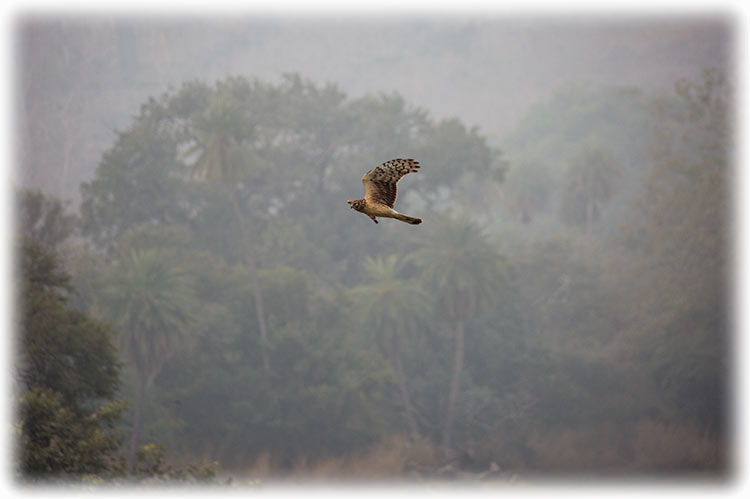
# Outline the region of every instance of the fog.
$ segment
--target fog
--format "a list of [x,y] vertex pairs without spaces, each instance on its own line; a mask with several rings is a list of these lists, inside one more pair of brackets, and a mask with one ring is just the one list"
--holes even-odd
[[[732,469],[729,302],[734,80],[734,19],[729,15],[509,15],[365,14],[286,15],[260,13],[233,16],[19,13],[13,21],[14,167],[18,313],[16,335],[17,475],[25,480],[64,479],[146,483],[173,481],[252,486],[276,480],[336,479],[493,481],[499,484],[563,476],[728,478]],[[377,225],[344,203],[363,196],[362,174],[392,158],[415,158],[422,169],[399,180],[396,210],[424,220],[419,226],[381,217]]]
[[493,145],[501,145],[503,138],[531,108],[568,84],[631,86],[648,90],[669,90],[679,78],[697,78],[705,67],[730,68],[732,63],[732,19],[725,16],[568,16],[469,16],[451,21],[442,16],[414,15],[404,21],[394,14],[371,20],[353,15],[337,17],[240,16],[238,20],[107,15],[28,15],[15,19],[17,119],[20,135],[18,177],[23,185],[39,187],[62,197],[77,199],[80,182],[90,178],[102,153],[114,141],[114,132],[126,127],[142,102],[186,81],[197,79],[209,82],[231,75],[243,75],[277,83],[284,73],[298,73],[319,83],[333,82],[353,98],[367,93],[397,92],[413,105],[423,107],[436,118],[458,117],[469,126],[477,126]]

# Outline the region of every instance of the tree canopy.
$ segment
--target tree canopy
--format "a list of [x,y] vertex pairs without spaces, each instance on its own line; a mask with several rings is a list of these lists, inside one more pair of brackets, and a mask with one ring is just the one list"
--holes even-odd
[[120,365],[108,325],[68,306],[67,295],[73,291],[68,274],[62,270],[55,253],[24,236],[19,247],[20,265],[18,283],[20,303],[18,376],[21,382],[19,399],[18,430],[20,457],[20,471],[26,476],[36,478],[62,478],[87,474],[109,476],[118,470],[118,436],[111,430],[124,405],[113,400],[118,388]]
[[[64,206],[30,194],[26,235],[49,244],[59,244],[57,229],[72,223],[79,234],[61,258],[71,275],[38,245],[27,243],[23,250],[24,356],[19,371],[29,388],[22,404],[37,421],[71,422],[70,410],[84,411],[79,433],[97,427],[89,421],[107,421],[144,447],[130,446],[131,460],[146,459],[134,468],[164,470],[164,458],[179,464],[206,458],[241,476],[348,473],[430,474],[491,471],[648,473],[726,470],[728,329],[726,284],[729,278],[727,182],[731,157],[730,90],[720,74],[708,71],[699,82],[679,82],[673,94],[657,96],[632,89],[567,88],[533,110],[506,139],[503,154],[478,130],[455,118],[437,119],[392,92],[350,98],[339,87],[288,74],[277,84],[233,75],[212,83],[192,81],[147,100],[102,158],[94,177],[81,185],[80,216],[62,216]],[[399,183],[399,207],[424,219],[419,229],[398,223],[375,224],[354,215],[344,202],[362,193],[361,174],[394,157],[419,157],[423,170]],[[95,415],[115,396],[134,401],[121,418]],[[104,432],[95,439],[104,456],[109,444]],[[115,383],[119,362],[123,364],[121,385]]]

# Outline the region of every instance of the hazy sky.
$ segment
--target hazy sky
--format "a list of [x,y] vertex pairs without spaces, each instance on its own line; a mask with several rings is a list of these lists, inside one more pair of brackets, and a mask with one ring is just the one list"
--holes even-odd
[[102,152],[112,144],[115,129],[124,129],[143,101],[191,78],[212,81],[232,73],[276,82],[284,72],[296,72],[317,82],[333,82],[353,97],[368,92],[399,92],[410,103],[424,107],[436,118],[457,116],[470,126],[477,126],[496,146],[531,106],[569,84],[638,86],[647,89],[669,89],[679,77],[696,78],[705,66],[731,68],[734,19],[729,15],[684,15],[679,13],[644,16],[535,14],[510,16],[491,11],[485,16],[473,11],[455,16],[437,15],[424,10],[406,15],[340,14],[328,9],[324,14],[287,15],[276,12],[230,15],[125,14],[116,12],[92,15],[84,13],[16,15],[13,47],[16,66],[17,118],[14,122],[23,170],[22,182],[68,197],[77,197],[78,184],[91,176]]

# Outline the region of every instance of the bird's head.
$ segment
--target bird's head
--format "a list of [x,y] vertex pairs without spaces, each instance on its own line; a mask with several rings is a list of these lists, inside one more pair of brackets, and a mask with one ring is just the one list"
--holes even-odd
[[354,209],[360,212],[364,205],[364,201],[363,199],[359,199],[357,200],[348,200],[347,203],[349,204],[350,208]]

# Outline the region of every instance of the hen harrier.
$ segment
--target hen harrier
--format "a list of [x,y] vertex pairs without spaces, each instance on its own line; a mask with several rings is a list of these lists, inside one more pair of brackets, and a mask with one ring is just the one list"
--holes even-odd
[[393,209],[397,194],[397,182],[405,175],[412,172],[417,172],[420,167],[419,162],[412,159],[392,159],[368,171],[362,178],[365,190],[365,198],[347,201],[350,207],[369,216],[374,222],[378,223],[376,217],[384,217],[393,218],[414,225],[422,223],[421,219],[404,215]]

